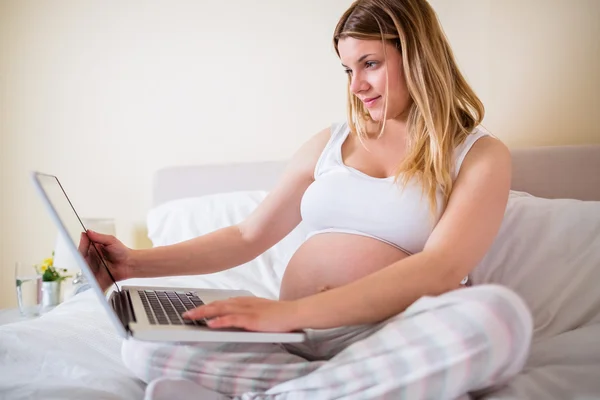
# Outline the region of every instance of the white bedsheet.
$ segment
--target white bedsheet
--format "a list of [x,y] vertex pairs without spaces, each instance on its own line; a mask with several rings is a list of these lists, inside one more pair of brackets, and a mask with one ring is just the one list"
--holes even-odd
[[36,319],[0,326],[0,399],[20,400],[31,399],[49,399],[130,400],[143,398],[144,385],[129,373],[122,363],[120,354],[121,340],[93,292],[88,290],[70,299],[47,314]]
[[[89,289],[62,304],[50,313],[37,319],[8,325],[0,326],[0,399],[79,399],[102,400],[143,399],[144,385],[131,375],[121,362],[120,353],[121,341],[93,293]],[[574,399],[583,400],[600,398],[600,349],[597,345],[600,334],[600,324],[589,326],[535,342],[532,347],[531,355],[523,372],[506,387],[484,397],[488,400],[523,399],[536,399],[555,400]]]
[[594,324],[567,332],[550,338],[546,338],[533,342],[529,358],[523,371],[505,387],[485,396],[485,400],[536,400],[540,399],[551,400],[585,400],[600,399],[600,324]]

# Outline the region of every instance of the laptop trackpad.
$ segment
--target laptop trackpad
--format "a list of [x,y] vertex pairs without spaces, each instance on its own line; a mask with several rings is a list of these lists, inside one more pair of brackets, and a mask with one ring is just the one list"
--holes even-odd
[[201,289],[193,292],[197,296],[206,304],[215,301],[222,300],[234,297],[241,297],[250,296],[255,297],[251,292],[243,290],[236,290],[214,289]]

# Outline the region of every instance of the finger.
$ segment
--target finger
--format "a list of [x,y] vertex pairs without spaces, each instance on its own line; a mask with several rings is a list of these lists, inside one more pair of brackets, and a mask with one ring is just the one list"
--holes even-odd
[[248,324],[247,318],[241,315],[225,315],[227,316],[218,317],[207,320],[207,325],[211,328],[222,328],[231,327],[242,328],[246,328]]
[[206,309],[206,306],[201,306],[190,310],[189,310],[185,312],[181,315],[184,319],[194,320],[198,320],[203,319],[208,317],[205,316],[209,314]]
[[208,318],[212,318],[222,316],[226,314],[232,313],[241,308],[229,302],[224,302],[218,301],[192,309],[182,314],[182,317],[195,320],[196,319]]
[[109,245],[114,243],[116,239],[115,237],[111,235],[107,235],[96,232],[95,231],[87,230],[87,233],[89,237],[93,242],[104,245]]
[[110,252],[107,248],[106,246],[102,245],[100,247],[100,252],[103,257],[103,258],[108,260],[110,256]]
[[80,237],[80,241],[78,247],[78,252],[84,256],[84,258],[87,254],[89,246],[90,241],[85,232],[82,232]]
[[86,262],[92,269],[92,270],[96,270],[97,265],[95,265],[95,261],[94,252],[90,250],[91,242],[84,231],[83,233],[82,231],[80,243],[78,247],[78,251],[82,256]]
[[94,249],[91,253],[95,259],[99,262],[101,262],[103,258],[107,258],[104,254],[104,252],[105,246],[101,244],[95,243],[91,243],[91,247],[95,248]]
[[184,318],[193,320],[197,320],[205,318],[213,318],[222,314],[222,310],[218,310],[214,305],[203,305],[205,306],[200,306],[188,311],[183,313],[182,316]]
[[95,245],[91,243],[89,249],[88,247],[87,259],[88,261],[92,266],[93,267],[97,269],[99,266],[101,261]]

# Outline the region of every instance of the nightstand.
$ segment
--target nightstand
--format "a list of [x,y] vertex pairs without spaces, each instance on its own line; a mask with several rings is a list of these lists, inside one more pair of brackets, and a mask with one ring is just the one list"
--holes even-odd
[[21,315],[18,308],[14,308],[10,309],[0,309],[0,325],[3,325],[15,322],[25,321],[31,319],[37,318],[39,315],[25,316]]

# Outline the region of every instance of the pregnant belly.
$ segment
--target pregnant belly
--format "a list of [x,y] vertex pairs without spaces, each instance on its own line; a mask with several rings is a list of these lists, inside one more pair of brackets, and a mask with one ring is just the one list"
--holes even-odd
[[312,295],[326,289],[330,289],[347,284],[379,270],[395,262],[408,256],[406,253],[384,242],[368,237],[353,234],[341,233],[325,233],[314,235],[300,246],[289,262],[283,277],[280,294],[280,300],[292,300]]

